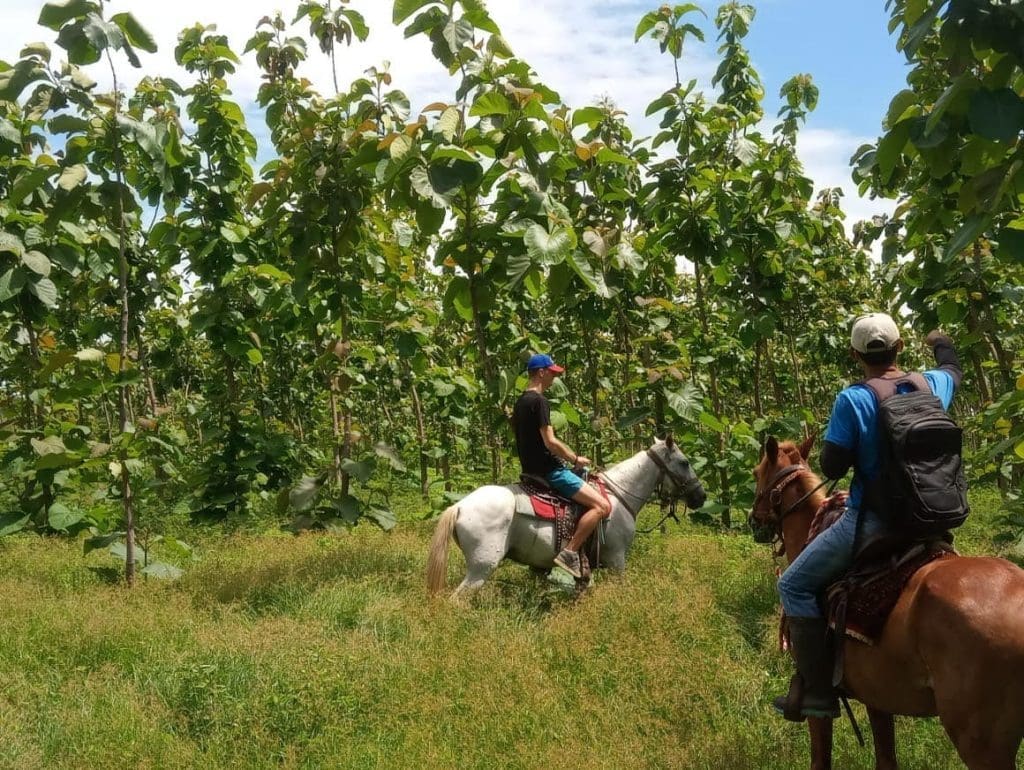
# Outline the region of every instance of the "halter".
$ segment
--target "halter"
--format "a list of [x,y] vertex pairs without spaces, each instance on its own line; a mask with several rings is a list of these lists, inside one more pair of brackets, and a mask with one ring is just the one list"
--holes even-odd
[[[670,468],[661,456],[651,449],[647,449],[646,454],[654,463],[659,470],[655,487],[660,489],[666,477],[672,480],[676,487],[680,496],[688,496],[689,492],[693,490],[695,484],[700,485],[699,479],[694,478],[689,480],[685,479]],[[648,498],[642,498],[637,494],[622,488],[603,477],[608,488],[630,513],[634,520],[638,518],[639,510],[646,502]],[[636,509],[626,500],[627,495],[640,503]]]
[[[828,482],[827,478],[783,510],[782,505],[782,495],[785,488],[798,479],[810,473],[810,469],[804,463],[796,463],[782,468],[776,472],[765,487],[756,493],[752,512],[748,522],[755,534],[755,539],[759,542],[778,542],[781,548],[783,520]],[[767,505],[761,505],[767,499]]]

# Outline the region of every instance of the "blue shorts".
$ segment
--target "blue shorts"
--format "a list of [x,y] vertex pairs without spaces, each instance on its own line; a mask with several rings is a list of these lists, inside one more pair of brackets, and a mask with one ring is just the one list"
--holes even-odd
[[571,498],[584,486],[584,481],[570,469],[562,467],[554,470],[548,473],[545,478],[553,489],[565,497]]

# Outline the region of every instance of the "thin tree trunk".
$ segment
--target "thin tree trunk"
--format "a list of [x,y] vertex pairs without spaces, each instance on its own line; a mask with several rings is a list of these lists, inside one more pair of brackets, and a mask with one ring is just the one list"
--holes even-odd
[[339,410],[337,397],[339,389],[338,375],[333,375],[330,380],[329,393],[329,399],[331,411],[332,423],[333,453],[333,469],[335,481],[339,488],[343,489],[343,493],[347,494],[342,466],[343,453],[341,437],[342,433],[342,422]]
[[[116,70],[108,48],[107,55],[113,79],[114,104],[111,116],[111,127],[113,138],[113,157],[117,187],[116,194],[116,207],[118,242],[118,282],[120,298],[119,376],[123,377],[128,357],[130,316],[129,271],[122,192],[124,188],[123,177],[123,161],[117,117],[120,110],[120,94]],[[121,449],[121,486],[125,528],[125,542],[126,548],[125,575],[127,586],[132,587],[135,581],[135,519],[129,470],[127,464],[127,450]],[[118,389],[119,432],[125,434],[131,415],[128,386],[122,383]]]
[[789,354],[790,354],[793,375],[796,385],[798,400],[801,409],[806,409],[806,399],[801,374],[800,363],[797,354],[795,340],[792,334],[787,334]]
[[417,428],[417,437],[419,452],[420,482],[421,494],[425,499],[429,499],[428,458],[426,454],[426,433],[421,403],[415,381],[412,381],[411,392]]
[[[698,314],[703,336],[705,340],[709,337],[708,313],[703,289],[702,280],[701,260],[698,258],[694,260],[695,284],[695,294],[698,310]],[[722,515],[722,522],[727,527],[731,526],[731,495],[728,471],[727,467],[720,467],[719,472],[721,495],[721,503],[724,508]],[[718,377],[716,364],[713,360],[708,367],[710,393],[713,407],[717,416],[722,417],[722,404],[718,389]],[[720,456],[724,457],[726,449],[726,438],[724,433],[718,433],[718,439]]]
[[[487,394],[491,400],[489,404],[494,404],[496,396],[495,379],[493,369],[493,364],[488,353],[485,333],[479,299],[477,292],[478,279],[475,273],[470,278],[470,294],[474,331],[479,352]],[[487,431],[486,444],[490,451],[492,483],[497,483],[501,472],[500,451],[500,438],[494,430],[491,419],[486,419]],[[495,407],[485,404],[485,414]]]
[[761,394],[761,389],[760,384],[762,373],[762,362],[764,341],[759,339],[755,345],[754,354],[754,367],[752,389],[753,405],[755,414],[759,417],[764,416]]

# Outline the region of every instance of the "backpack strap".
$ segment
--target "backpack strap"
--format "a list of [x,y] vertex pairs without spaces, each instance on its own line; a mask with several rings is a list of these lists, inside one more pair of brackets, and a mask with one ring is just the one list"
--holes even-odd
[[931,394],[932,390],[927,380],[920,372],[910,372],[896,378],[886,378],[880,377],[865,379],[857,383],[869,388],[874,394],[879,404],[896,394],[900,385],[909,384],[917,391]]

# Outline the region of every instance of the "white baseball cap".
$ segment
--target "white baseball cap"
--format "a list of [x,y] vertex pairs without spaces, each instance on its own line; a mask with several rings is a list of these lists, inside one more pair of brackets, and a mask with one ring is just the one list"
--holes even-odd
[[857,317],[851,329],[851,345],[856,352],[863,353],[881,352],[892,349],[901,338],[899,330],[895,322],[889,315],[882,313],[871,313]]

